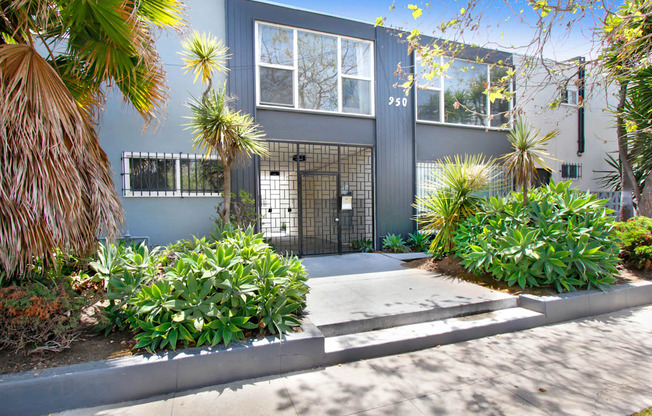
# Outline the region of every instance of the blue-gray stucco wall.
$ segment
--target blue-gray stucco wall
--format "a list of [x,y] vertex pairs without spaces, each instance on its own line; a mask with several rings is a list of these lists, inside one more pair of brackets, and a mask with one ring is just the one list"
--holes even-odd
[[[183,73],[181,56],[177,53],[181,50],[180,40],[188,33],[182,34],[163,32],[158,35],[157,47],[166,71],[170,97],[164,113],[148,130],[143,132],[144,123],[142,118],[124,104],[121,97],[112,92],[107,96],[106,110],[102,116],[99,127],[100,142],[110,161],[113,171],[112,177],[125,213],[125,226],[123,232],[131,235],[148,237],[151,244],[162,245],[184,238],[208,235],[212,228],[211,217],[216,215],[215,207],[223,200],[219,197],[123,197],[122,162],[122,152],[193,153],[192,134],[186,127],[189,112],[184,102],[192,95],[199,96],[203,90],[200,83],[193,84],[193,75]],[[223,0],[187,0],[188,23],[193,30],[208,31],[220,38],[224,38],[225,5]]]

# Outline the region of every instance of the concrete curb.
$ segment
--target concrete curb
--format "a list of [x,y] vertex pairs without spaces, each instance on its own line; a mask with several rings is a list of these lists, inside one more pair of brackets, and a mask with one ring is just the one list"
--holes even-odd
[[518,303],[520,307],[528,309],[544,314],[546,320],[545,324],[550,324],[602,314],[632,307],[640,306],[652,303],[652,282],[643,281],[619,285],[604,291],[596,290],[568,293],[543,297],[524,294],[519,296]]
[[[0,375],[0,401],[3,415],[36,415],[70,409],[89,407],[140,399],[213,385],[260,377],[277,375],[327,365],[334,357],[326,357],[324,335],[314,324],[308,322],[302,325],[303,332],[289,334],[280,339],[273,337],[251,340],[228,347],[192,348],[175,352],[108,360],[48,369],[42,371]],[[542,314],[544,319],[526,320],[515,329],[510,321],[503,323],[500,329],[508,332],[525,328],[556,323],[601,314],[652,303],[652,282],[636,282],[615,287],[605,292],[594,290],[544,297],[520,295],[517,306]],[[491,332],[482,327],[468,330],[462,334],[448,334],[454,338],[453,342],[484,336]]]
[[192,348],[175,352],[115,359],[47,369],[42,371],[0,375],[0,399],[2,415],[35,415],[77,408],[89,407],[144,398],[240,380],[281,374],[313,367],[324,361],[324,335],[311,323],[302,324],[303,332],[288,334],[281,339],[274,337],[252,340],[232,345],[227,348],[220,346],[213,348]]

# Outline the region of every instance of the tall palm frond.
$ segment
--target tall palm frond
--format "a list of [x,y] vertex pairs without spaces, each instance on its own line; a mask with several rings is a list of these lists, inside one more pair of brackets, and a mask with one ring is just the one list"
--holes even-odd
[[546,162],[545,158],[553,159],[551,155],[545,150],[547,143],[559,134],[559,129],[553,130],[540,137],[540,130],[535,131],[532,127],[525,119],[521,117],[515,122],[513,130],[508,133],[507,137],[512,147],[513,151],[505,155],[501,158],[507,168],[508,174],[513,175],[517,187],[521,187],[524,199],[524,204],[527,203],[527,190],[534,182],[537,176],[537,168],[542,168],[550,171],[551,169]]
[[191,113],[189,127],[193,132],[195,148],[199,149],[208,155],[215,154],[219,155],[222,165],[231,166],[236,160],[243,160],[252,154],[263,155],[267,154],[266,146],[262,140],[265,136],[260,130],[259,126],[254,123],[253,118],[249,115],[229,108],[226,93],[226,84],[219,89],[210,91],[206,103],[195,99],[189,102]]
[[206,155],[217,154],[223,169],[224,185],[223,202],[222,207],[218,212],[224,224],[230,220],[231,202],[231,167],[239,160],[244,161],[251,155],[266,155],[267,151],[263,139],[265,135],[250,115],[229,108],[229,98],[226,94],[226,83],[216,90],[212,89],[212,79],[215,72],[227,72],[226,61],[229,57],[227,48],[212,35],[195,32],[186,40],[182,42],[182,52],[186,72],[194,72],[196,81],[199,76],[207,87],[200,100],[194,99],[188,102],[191,112],[189,127],[193,132],[194,148],[202,150]]
[[0,151],[0,267],[12,275],[22,273],[34,257],[47,258],[58,248],[84,253],[91,249],[99,235],[115,236],[122,219],[122,211],[111,180],[109,161],[100,147],[92,116],[102,107],[106,85],[113,85],[121,92],[125,100],[149,122],[164,108],[167,96],[163,66],[155,48],[152,30],[158,27],[180,29],[184,24],[182,3],[178,0],[4,0],[0,14],[0,34],[7,43],[0,46]]
[[0,72],[3,81],[0,85],[0,155],[0,267],[11,274],[23,272],[34,256],[46,257],[52,254],[55,246],[84,253],[102,231],[111,237],[117,234],[116,218],[121,219],[122,212],[110,175],[109,163],[99,144],[96,132],[87,114],[80,109],[54,69],[30,45],[3,45],[0,49]]
[[211,89],[212,78],[215,73],[224,73],[228,71],[226,64],[228,57],[229,59],[228,48],[221,41],[207,33],[202,33],[195,31],[185,40],[181,42],[182,50],[180,53],[183,57],[184,67],[185,73],[194,72],[194,83],[201,75],[201,82],[208,85],[207,91]]

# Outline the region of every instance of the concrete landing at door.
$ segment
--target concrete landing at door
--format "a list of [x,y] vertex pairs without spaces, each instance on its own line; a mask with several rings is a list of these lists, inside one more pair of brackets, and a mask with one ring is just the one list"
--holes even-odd
[[407,269],[401,266],[402,261],[378,253],[358,253],[347,255],[303,259],[310,277],[308,284],[311,288],[307,301],[307,316],[327,337],[437,320],[489,311],[517,307],[516,297],[443,275],[415,269]]

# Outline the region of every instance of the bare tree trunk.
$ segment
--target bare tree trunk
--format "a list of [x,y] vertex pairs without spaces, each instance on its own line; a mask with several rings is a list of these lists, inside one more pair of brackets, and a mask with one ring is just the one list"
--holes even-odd
[[635,216],[632,195],[634,194],[638,203],[641,200],[637,182],[634,175],[632,166],[629,157],[627,141],[627,134],[623,117],[623,113],[625,106],[627,94],[627,81],[621,83],[619,95],[619,103],[617,109],[617,128],[619,155],[622,169],[621,176],[621,193],[620,220],[625,221]]
[[652,170],[646,177],[644,182],[645,186],[641,194],[641,198],[638,207],[639,216],[640,215],[648,217],[652,217]]
[[220,215],[222,218],[223,224],[230,221],[231,195],[231,167],[229,164],[223,163],[224,177],[224,183],[223,204],[222,209]]

